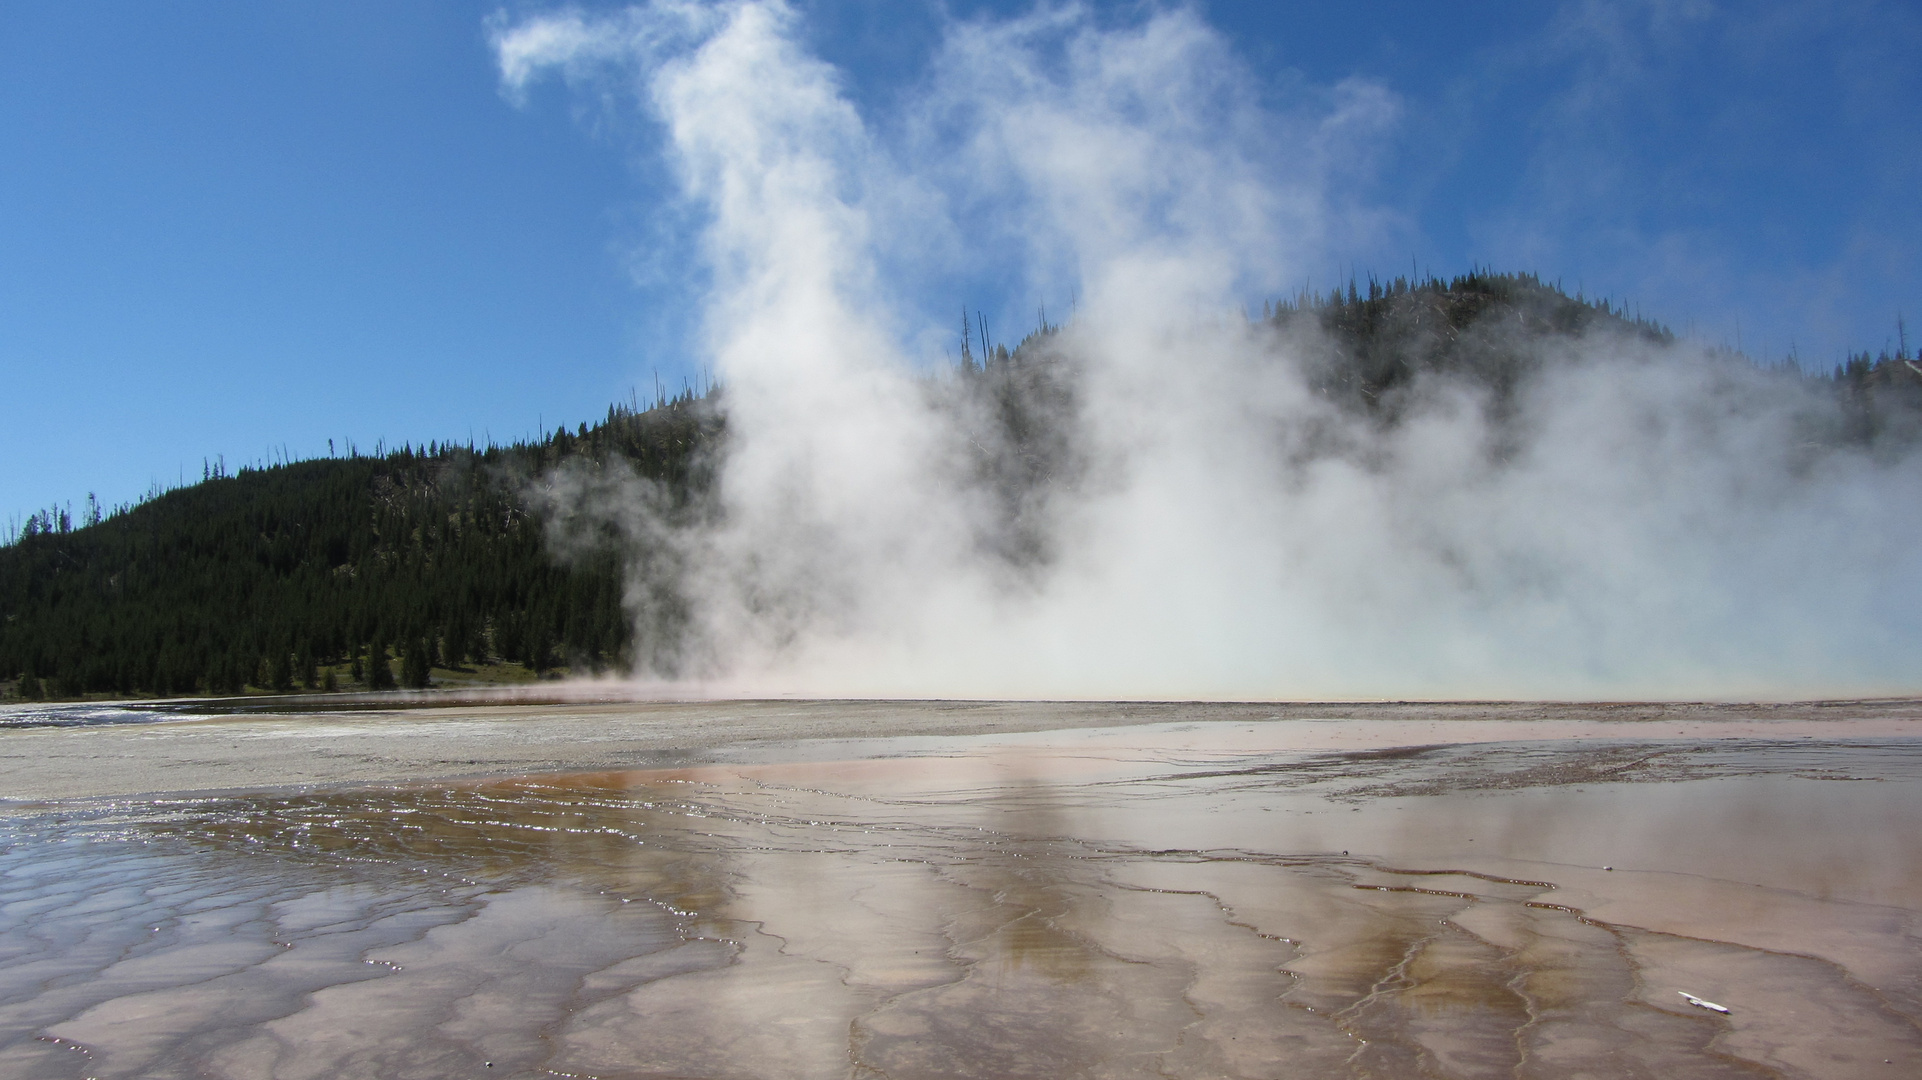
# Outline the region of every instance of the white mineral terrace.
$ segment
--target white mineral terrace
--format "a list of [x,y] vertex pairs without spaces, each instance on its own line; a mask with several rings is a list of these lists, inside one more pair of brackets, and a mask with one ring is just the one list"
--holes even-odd
[[0,729],[0,834],[0,1077],[857,1077],[866,1080],[948,1077],[1911,1077],[1922,1075],[1922,727],[1913,702],[1808,706],[1386,706],[1314,707],[582,702],[185,719]]

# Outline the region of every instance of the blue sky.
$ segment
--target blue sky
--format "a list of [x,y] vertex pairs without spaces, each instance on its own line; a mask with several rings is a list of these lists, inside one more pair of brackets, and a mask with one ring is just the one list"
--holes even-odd
[[[694,374],[691,247],[645,119],[547,81],[516,105],[502,96],[487,21],[547,10],[537,4],[204,2],[188,5],[12,0],[0,32],[0,522],[95,492],[109,505],[197,474],[207,458],[234,464],[405,441],[506,439],[599,416],[610,401]],[[1232,3],[1201,3],[1278,113],[1347,85],[1373,87],[1395,108],[1346,181],[1381,224],[1356,250],[1330,253],[1322,282],[1350,267],[1392,275],[1415,263],[1447,275],[1476,264],[1527,270],[1633,304],[1678,328],[1776,360],[1794,349],[1811,367],[1893,342],[1897,315],[1922,313],[1922,13],[1902,3]],[[797,0],[810,48],[842,71],[846,92],[877,127],[915,90],[947,19],[1000,18],[1027,5],[903,0]],[[975,279],[970,300],[1012,319],[1032,302]],[[1099,20],[1125,25],[1142,7],[1097,4]],[[962,298],[927,296],[927,310],[949,310]]]

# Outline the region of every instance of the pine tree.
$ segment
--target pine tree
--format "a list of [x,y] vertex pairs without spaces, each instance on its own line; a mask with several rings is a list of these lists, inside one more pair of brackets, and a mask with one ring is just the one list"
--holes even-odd
[[424,639],[416,637],[407,644],[402,661],[402,685],[410,689],[425,689],[431,684],[431,672],[430,659]]
[[289,655],[286,651],[277,649],[268,657],[263,683],[265,688],[280,692],[293,690],[293,670]]
[[551,636],[544,625],[534,629],[527,637],[527,647],[524,665],[528,670],[538,674],[553,666]]
[[396,689],[396,683],[386,646],[378,644],[370,646],[367,664],[367,684],[369,689],[378,691]]

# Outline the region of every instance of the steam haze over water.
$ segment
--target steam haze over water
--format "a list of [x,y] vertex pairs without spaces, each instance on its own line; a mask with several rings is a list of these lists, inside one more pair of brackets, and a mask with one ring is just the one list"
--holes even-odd
[[[884,115],[857,107],[840,72],[809,51],[800,15],[783,3],[655,3],[604,16],[561,12],[492,25],[507,95],[559,74],[588,108],[639,113],[657,124],[657,151],[678,180],[701,260],[705,355],[723,386],[729,434],[713,513],[678,517],[643,480],[569,472],[550,477],[545,494],[566,521],[611,524],[630,538],[645,677],[690,680],[727,693],[1089,698],[1798,697],[1914,692],[1922,631],[1922,460],[1900,444],[1852,446],[1818,437],[1839,424],[1836,401],[1803,381],[1702,350],[1613,332],[1530,344],[1545,354],[1506,402],[1461,379],[1420,380],[1389,423],[1343,408],[1315,390],[1313,332],[1281,332],[1242,315],[1247,298],[1288,293],[1382,229],[1385,214],[1348,193],[1398,104],[1381,88],[1355,80],[1266,101],[1224,37],[1185,7],[1112,24],[1077,6],[1043,6],[1018,19],[951,22],[923,77]],[[928,291],[984,259],[1066,325],[1033,348],[1072,388],[1048,419],[1059,440],[1051,470],[1013,486],[1000,468],[1018,456],[953,375],[959,318],[927,310]],[[671,640],[659,631],[666,611],[690,620]]]

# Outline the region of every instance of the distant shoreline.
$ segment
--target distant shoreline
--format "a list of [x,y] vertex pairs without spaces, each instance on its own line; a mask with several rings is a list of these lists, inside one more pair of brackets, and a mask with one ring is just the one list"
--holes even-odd
[[[16,813],[45,801],[378,784],[442,782],[546,773],[655,769],[755,761],[852,759],[938,751],[938,738],[1011,737],[1030,743],[1046,733],[1155,724],[1286,724],[1263,735],[1277,747],[1306,753],[1462,743],[1559,740],[1861,739],[1922,737],[1922,698],[1774,703],[1375,702],[1371,703],[1025,702],[856,700],[558,701],[515,703],[447,697],[345,702],[338,708],[268,708],[245,699],[169,703],[172,712],[145,722],[33,727],[3,726],[10,707],[0,715],[0,813]],[[99,704],[61,709],[128,708],[150,703]]]

